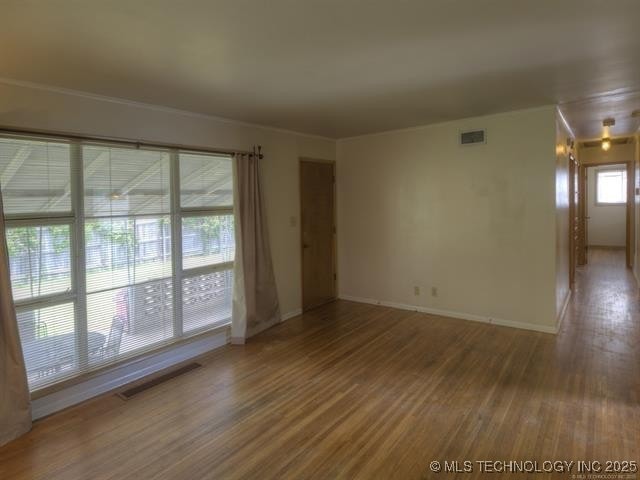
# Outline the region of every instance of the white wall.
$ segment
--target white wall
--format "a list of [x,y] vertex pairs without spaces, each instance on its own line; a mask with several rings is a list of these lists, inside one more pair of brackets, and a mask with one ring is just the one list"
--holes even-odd
[[[342,140],[338,141],[338,217],[339,289],[341,297],[407,306],[473,319],[498,322],[548,331],[556,331],[556,216],[555,107],[544,107]],[[487,128],[487,145],[460,146],[457,139],[461,129]],[[438,288],[437,296],[430,295],[432,287]],[[420,295],[414,295],[414,286],[420,287]]]
[[[587,170],[587,215],[589,218],[587,222],[588,246],[601,246],[624,247],[626,244],[626,205],[596,205],[596,172],[600,169],[608,169],[615,168],[615,166],[607,166],[605,167],[589,167]],[[618,165],[619,168],[626,169],[626,165]]]
[[[242,124],[211,117],[93,96],[72,94],[71,92],[8,84],[0,82],[0,127],[15,127],[50,130],[92,135],[129,138],[151,142],[161,142],[224,149],[249,149],[255,144],[261,144],[266,156],[264,160],[264,183],[269,231],[274,261],[275,275],[283,315],[295,313],[301,309],[301,275],[299,225],[298,157],[302,156],[326,159],[335,159],[335,140]],[[290,217],[296,217],[296,226],[291,226]]]

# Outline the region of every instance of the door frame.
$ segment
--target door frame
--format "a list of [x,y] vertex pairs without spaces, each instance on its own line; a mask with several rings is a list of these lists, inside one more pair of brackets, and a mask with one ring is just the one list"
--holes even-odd
[[634,229],[635,220],[634,216],[635,208],[635,166],[632,160],[626,161],[614,161],[580,164],[584,169],[584,177],[585,193],[581,198],[584,202],[583,208],[585,221],[584,230],[582,233],[585,251],[585,263],[588,263],[588,253],[589,247],[587,243],[588,235],[588,172],[589,168],[605,166],[620,165],[626,166],[627,178],[627,200],[625,206],[626,231],[625,234],[625,263],[628,268],[633,268],[633,254],[632,250],[634,243],[634,238],[635,234]]
[[[299,157],[298,162],[299,203],[299,241],[301,267],[300,271],[301,287],[301,310],[305,312],[336,300],[338,288],[337,259],[337,205],[336,182],[336,161],[309,157]],[[332,298],[326,302],[316,305],[309,306],[305,308],[304,301],[304,252],[302,198],[302,191],[303,187],[302,180],[302,164],[305,163],[315,163],[328,164],[332,166],[333,176],[333,213],[332,211],[333,227],[332,244],[331,248],[332,254],[332,268],[334,277],[333,286]]]

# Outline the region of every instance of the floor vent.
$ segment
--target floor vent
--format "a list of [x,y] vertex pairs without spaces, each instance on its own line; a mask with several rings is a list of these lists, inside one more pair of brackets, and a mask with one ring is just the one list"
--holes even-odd
[[203,366],[198,363],[191,363],[182,367],[151,379],[117,394],[121,399],[127,400],[142,392],[162,383],[166,382],[176,377]]

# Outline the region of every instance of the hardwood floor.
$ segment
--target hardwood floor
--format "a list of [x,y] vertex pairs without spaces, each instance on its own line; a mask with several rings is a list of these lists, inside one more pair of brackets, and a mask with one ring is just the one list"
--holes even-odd
[[[104,396],[36,423],[31,433],[0,449],[0,479],[315,479],[352,478],[375,479],[454,478],[455,474],[430,474],[431,460],[539,460],[640,460],[640,317],[637,286],[630,272],[624,268],[624,251],[592,251],[589,265],[579,270],[576,291],[558,336],[342,301],[329,304],[261,334],[244,346],[227,346],[202,359],[205,366],[124,401],[114,395]],[[459,474],[457,478],[483,478],[476,465],[473,474]],[[489,478],[530,478],[525,475],[493,475]],[[555,477],[572,478],[567,473]]]

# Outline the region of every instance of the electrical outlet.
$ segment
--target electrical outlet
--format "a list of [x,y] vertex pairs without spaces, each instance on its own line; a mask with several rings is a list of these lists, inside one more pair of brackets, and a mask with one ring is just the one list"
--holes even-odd
[[414,294],[415,296],[419,296],[420,294],[420,287],[418,286],[414,286]]
[[433,297],[437,297],[438,295],[438,288],[434,286],[431,289],[431,294]]

